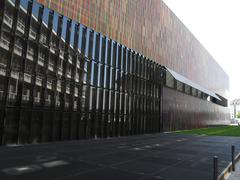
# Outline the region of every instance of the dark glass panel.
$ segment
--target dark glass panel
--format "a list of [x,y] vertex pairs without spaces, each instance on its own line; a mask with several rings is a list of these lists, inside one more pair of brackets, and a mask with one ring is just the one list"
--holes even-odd
[[116,64],[116,68],[120,69],[121,67],[121,44],[118,44],[117,47],[117,53]]
[[91,61],[91,79],[90,84],[96,86],[96,82],[95,84],[97,77],[97,73],[96,75],[97,69],[97,65],[95,61]]
[[101,37],[101,62],[104,63],[105,63],[105,59],[106,45],[106,37],[102,36]]
[[103,83],[103,75],[102,77],[103,71],[103,66],[100,62],[98,65],[98,78],[97,85],[98,87],[102,87],[103,86],[102,81]]
[[70,44],[73,48],[74,46],[74,42],[75,32],[75,28],[77,24],[77,22],[76,21],[72,21],[71,28],[70,42]]
[[93,48],[93,36],[94,34],[93,30],[88,28],[87,33],[87,41],[86,46],[85,53],[88,57],[91,61],[92,60]]
[[110,86],[109,84],[109,89],[113,89],[114,83],[114,76],[115,78],[114,73],[115,73],[113,67],[110,67],[110,78],[109,82]]
[[124,46],[122,46],[121,57],[121,70],[124,71],[125,71],[126,55],[125,56],[126,51],[126,47]]
[[116,61],[116,53],[117,43],[114,41],[112,41],[111,50],[112,51],[111,56],[112,54],[111,59],[111,66],[114,67],[115,67]]
[[[62,26],[62,31],[61,36],[65,41],[66,39],[67,25],[69,19],[65,16],[63,17]],[[54,14],[55,16],[55,13]]]
[[129,50],[127,47],[126,49],[125,52],[126,50],[125,55],[125,72],[128,72],[129,70]]
[[95,87],[90,87],[89,91],[90,89],[89,96],[89,110],[91,111],[92,110],[94,105],[96,102],[96,101],[97,100],[93,99],[93,95],[96,90],[95,91]]
[[193,96],[197,96],[197,90],[194,88],[192,88],[192,94]]
[[169,87],[174,88],[174,78],[167,70],[166,72],[166,86]]
[[39,12],[40,4],[34,1],[33,4],[32,10],[32,14],[35,18],[39,18],[38,17]]
[[105,66],[104,69],[105,67],[104,74],[104,88],[108,88],[109,86],[109,69],[110,71],[109,66]]
[[47,25],[48,27],[49,18],[49,14],[51,10],[45,7],[44,6],[43,17],[43,24],[44,22],[46,26]]
[[111,41],[112,40],[108,39],[106,41],[107,44],[106,53],[105,65],[106,64],[110,65],[111,57]]
[[190,94],[190,86],[185,84],[185,93]]
[[94,33],[94,37],[95,35],[94,40],[94,44],[95,48],[94,55],[94,59],[95,61],[99,61],[99,56],[100,42],[100,34],[95,32]]
[[87,28],[83,25],[81,23],[80,28],[79,37],[78,46],[81,52],[84,53],[85,53],[86,43]]
[[27,10],[29,1],[27,0],[21,0],[20,3],[20,7],[26,10]]

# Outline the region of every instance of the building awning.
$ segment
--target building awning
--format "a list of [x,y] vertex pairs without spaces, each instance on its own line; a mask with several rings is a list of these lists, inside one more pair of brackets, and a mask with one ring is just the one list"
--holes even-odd
[[179,81],[190,86],[203,92],[204,93],[208,94],[208,95],[217,99],[221,101],[221,99],[213,92],[203,87],[196,83],[181,75],[170,69],[165,66],[165,67],[174,78]]

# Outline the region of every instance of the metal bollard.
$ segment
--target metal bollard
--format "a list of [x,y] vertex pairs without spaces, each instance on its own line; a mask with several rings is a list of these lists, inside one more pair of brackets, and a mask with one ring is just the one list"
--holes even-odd
[[219,157],[215,156],[213,158],[213,178],[214,180],[218,180],[218,158]]
[[235,171],[235,162],[234,158],[235,150],[235,146],[233,144],[231,150],[232,148],[232,155],[231,153],[232,157],[232,171]]

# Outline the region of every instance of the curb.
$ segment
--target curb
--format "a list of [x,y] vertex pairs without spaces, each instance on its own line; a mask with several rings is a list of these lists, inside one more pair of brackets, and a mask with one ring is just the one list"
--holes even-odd
[[[227,177],[231,174],[232,170],[232,163],[231,161],[228,165],[222,172],[218,177],[218,180],[226,180],[225,177]],[[240,153],[238,153],[234,160],[235,160],[235,164],[239,162],[240,160]]]

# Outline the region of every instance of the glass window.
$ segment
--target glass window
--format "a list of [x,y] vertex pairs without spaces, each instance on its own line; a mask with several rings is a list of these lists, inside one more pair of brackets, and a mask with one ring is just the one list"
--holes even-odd
[[81,101],[82,105],[82,109],[86,108],[85,107],[86,97],[87,89],[88,91],[87,85],[83,85],[82,94],[82,103]]
[[88,76],[87,78],[88,73],[88,69],[89,63],[90,62],[86,61],[84,63],[84,73],[83,82],[86,83],[87,83],[87,82],[88,78],[87,80]]
[[47,87],[48,89],[52,89],[52,83],[53,85],[52,80],[53,79],[48,79],[47,82]]
[[[139,78],[141,75],[141,57],[138,53],[137,58],[137,74]],[[154,68],[153,73],[155,73],[156,72]]]
[[42,19],[44,24],[47,26],[48,26],[49,17],[50,9],[49,9],[45,7],[44,8],[43,15]]
[[22,9],[27,10],[28,6],[28,2],[30,1],[26,0],[21,0],[20,3],[20,8],[24,8]]
[[68,110],[70,105],[69,101],[70,103],[70,101],[68,97],[66,97],[65,100],[65,106],[64,104],[65,110]]
[[107,37],[106,41],[106,45],[107,45],[106,49],[105,53],[106,51],[105,55],[106,54],[105,60],[105,64],[110,65],[111,57],[111,42]]
[[133,51],[131,49],[130,56],[130,68],[129,69],[131,74],[133,74],[133,58],[134,60],[133,55]]
[[105,89],[103,91],[103,110],[104,110],[109,107],[106,107],[107,103],[108,99],[109,101],[108,96],[108,91],[109,90]]
[[70,44],[73,48],[74,46],[74,40],[76,31],[77,27],[76,29],[77,25],[77,22],[76,21],[72,21],[71,26],[70,42]]
[[119,94],[116,90],[114,98],[114,113],[116,113],[118,108],[120,108],[117,106],[119,106],[117,102],[118,102],[117,99],[119,95]]
[[30,89],[29,89],[25,87],[23,88],[22,99],[24,101],[29,101],[30,97]]
[[62,31],[61,36],[65,41],[66,39],[66,37],[67,33],[66,35],[67,31],[67,28],[69,19],[65,16],[63,17],[62,26]]
[[15,6],[15,1],[17,0],[8,0],[9,4],[10,2],[12,6]]
[[27,50],[27,57],[29,60],[33,60],[34,56],[35,52],[34,54],[34,48],[30,45],[28,45]]
[[106,38],[102,36],[101,37],[101,62],[104,63],[105,63],[105,59],[106,45]]
[[136,75],[136,56],[135,52],[132,53],[132,57],[131,62],[132,60],[131,65],[131,73],[134,75]]
[[179,81],[177,81],[177,90],[182,91],[183,91],[183,83]]
[[[53,29],[55,32],[56,34],[57,32],[58,25],[59,17],[59,12],[58,14],[55,10],[53,17]],[[63,29],[64,29],[64,28],[63,27]]]
[[124,46],[122,46],[121,57],[121,70],[124,71],[125,71],[125,64],[126,62],[125,63],[126,59],[126,54],[125,56],[126,51],[126,47]]
[[199,89],[198,91],[198,97],[201,98],[202,97],[202,93]]
[[36,20],[37,19],[38,19],[39,12],[40,4],[34,1],[33,2],[32,10],[32,14]]
[[5,10],[4,15],[3,21],[5,24],[11,28],[12,28],[13,19],[13,15],[7,10]]
[[50,71],[53,71],[55,67],[53,58],[51,57],[49,57],[49,61],[48,68]]
[[36,39],[37,34],[37,30],[35,26],[33,25],[35,24],[31,24],[31,26],[29,30],[29,37],[33,39]]
[[113,112],[114,108],[114,91],[111,91],[110,89],[109,94],[109,111]]
[[93,34],[94,36],[93,31],[94,30],[88,29],[87,34],[87,46],[85,54],[88,55],[89,59],[92,60],[93,48]]
[[126,48],[125,59],[125,72],[129,72],[129,50],[130,49]]
[[96,86],[96,82],[97,76],[96,74],[97,70],[97,65],[95,61],[92,61],[91,64],[91,79],[90,84]]
[[23,17],[19,16],[17,22],[17,29],[19,32],[24,33],[25,29],[25,17]]
[[72,74],[72,70],[70,66],[67,66],[66,71],[67,78],[71,78]]
[[61,92],[62,87],[61,83],[62,83],[60,79],[58,80],[57,81],[57,91],[60,92]]
[[109,66],[105,66],[104,75],[104,88],[109,88]]
[[197,96],[197,90],[196,89],[192,87],[192,94],[193,96]]
[[16,96],[18,89],[17,90],[18,85],[18,80],[16,79],[10,79],[9,92],[10,93],[15,94]]
[[112,43],[111,50],[112,48],[111,52],[112,50],[111,56],[112,54],[111,59],[111,66],[114,67],[115,67],[116,61],[116,51],[117,43],[114,41],[112,41]]
[[103,66],[100,62],[98,65],[98,78],[97,85],[98,87],[102,87],[103,86],[102,81],[103,83]]
[[102,89],[101,88],[97,88],[96,102],[96,107],[97,111],[101,106],[101,102],[102,104],[101,99]]
[[2,32],[1,34],[0,45],[1,47],[7,50],[9,50],[10,38],[7,34],[7,33]]
[[44,66],[44,63],[46,56],[43,50],[40,50],[38,56],[38,63],[40,66]]
[[40,102],[40,97],[41,93],[40,90],[34,89],[34,103],[39,104]]
[[174,77],[169,73],[171,72],[166,71],[166,86],[169,87],[174,88]]
[[[93,96],[95,89],[94,87],[90,87],[89,100],[89,110],[92,110],[95,103],[95,99],[93,99]],[[93,105],[93,103],[94,103],[94,104]]]
[[120,86],[119,88],[120,78],[120,72],[121,74],[120,70],[116,69],[115,74],[115,90],[119,90]]
[[16,38],[14,46],[14,53],[20,56],[22,55],[22,41],[20,39]]
[[79,37],[78,46],[81,52],[84,53],[85,53],[86,43],[86,33],[87,35],[86,31],[87,33],[87,28],[81,24],[80,27]]
[[94,42],[95,46],[94,60],[96,61],[99,61],[99,56],[100,42],[100,37],[99,33],[94,32],[95,39],[94,37],[95,44]]
[[111,67],[110,70],[110,78],[109,82],[110,86],[109,84],[109,89],[113,89],[114,83],[114,77],[115,79],[114,72],[115,74],[113,67]]
[[191,87],[190,86],[185,84],[185,92],[186,94],[190,94],[190,89]]
[[117,55],[116,64],[116,68],[120,69],[121,67],[121,46],[119,43],[117,46]]

